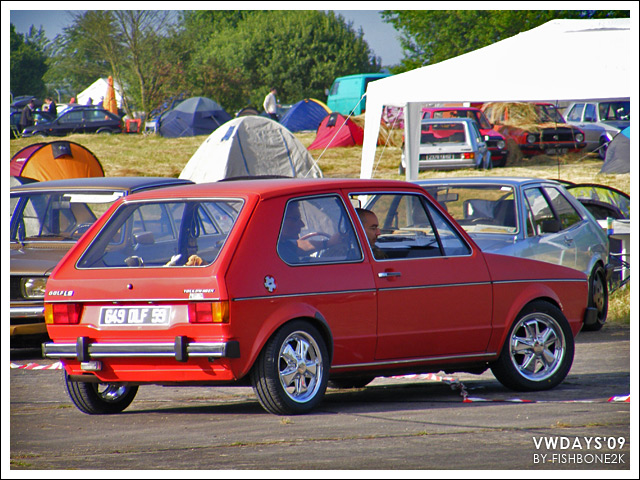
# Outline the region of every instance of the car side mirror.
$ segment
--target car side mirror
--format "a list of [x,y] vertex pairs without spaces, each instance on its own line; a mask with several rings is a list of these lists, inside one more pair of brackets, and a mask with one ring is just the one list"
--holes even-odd
[[551,220],[546,220],[542,221],[541,226],[541,233],[556,233],[560,231],[561,231],[562,227],[561,222],[558,220],[553,219]]

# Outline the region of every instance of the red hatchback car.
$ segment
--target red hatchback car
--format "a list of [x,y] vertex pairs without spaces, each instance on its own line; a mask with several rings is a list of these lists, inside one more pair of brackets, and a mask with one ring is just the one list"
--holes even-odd
[[277,415],[309,412],[321,402],[329,379],[342,386],[364,386],[378,375],[447,371],[483,372],[489,367],[502,384],[518,390],[539,390],[554,387],[568,375],[574,356],[574,339],[587,313],[588,282],[584,273],[548,263],[483,253],[461,227],[419,186],[402,181],[326,179],[265,179],[228,181],[164,189],[132,195],[119,200],[90,229],[53,272],[47,284],[45,315],[51,342],[43,345],[44,355],[64,361],[66,387],[74,405],[87,414],[119,413],[131,403],[140,385],[252,385],[263,408]]
[[427,119],[469,118],[476,122],[481,133],[484,138],[488,148],[491,153],[492,167],[505,167],[509,153],[504,136],[495,130],[485,115],[480,109],[473,107],[430,107],[421,109],[423,113],[422,118]]
[[542,154],[564,154],[568,152],[576,153],[583,149],[586,145],[584,132],[577,127],[567,124],[565,120],[554,105],[543,103],[507,102],[496,102],[483,105],[482,110],[489,120],[494,124],[494,128],[507,138],[514,140],[524,156],[532,156]]

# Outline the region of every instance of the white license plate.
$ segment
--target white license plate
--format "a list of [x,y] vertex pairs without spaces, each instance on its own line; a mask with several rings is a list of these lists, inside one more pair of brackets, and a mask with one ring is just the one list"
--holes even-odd
[[117,325],[115,326],[128,325],[169,325],[171,314],[171,306],[141,306],[139,307],[101,307],[100,314],[99,324],[106,326]]
[[426,156],[426,160],[445,160],[456,159],[458,155],[450,154],[427,154]]
[[568,148],[549,148],[551,149],[546,149],[545,153],[549,155],[554,154],[565,154],[568,152]]

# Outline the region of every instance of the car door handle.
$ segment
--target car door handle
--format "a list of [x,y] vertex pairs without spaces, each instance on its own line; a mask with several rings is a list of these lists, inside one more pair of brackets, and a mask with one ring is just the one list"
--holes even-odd
[[401,272],[381,272],[377,274],[379,278],[399,277],[401,276]]

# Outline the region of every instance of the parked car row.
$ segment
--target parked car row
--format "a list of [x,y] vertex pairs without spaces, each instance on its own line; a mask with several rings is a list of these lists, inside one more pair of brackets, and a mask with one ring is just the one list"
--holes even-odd
[[[482,108],[454,106],[423,108],[419,166],[420,170],[432,168],[437,169],[478,167],[478,162],[462,161],[466,157],[458,151],[472,152],[475,159],[484,155],[482,151],[486,148],[490,153],[490,162],[485,163],[491,167],[505,167],[510,156],[510,149],[518,149],[523,156],[543,154],[562,154],[570,152],[597,152],[603,160],[607,145],[619,131],[629,125],[629,101],[578,102],[570,105],[566,110],[568,118],[564,118],[555,105],[547,103],[505,102],[494,102],[478,105]],[[464,118],[473,120],[480,134],[475,141],[467,140],[465,145],[460,145],[462,136],[467,128],[460,125],[456,127],[460,135],[438,136],[438,146],[431,141],[435,120],[457,121]],[[404,175],[406,168],[404,144],[399,173]]]
[[12,138],[17,135],[25,137],[40,136],[63,136],[75,133],[121,133],[123,129],[123,123],[120,117],[102,108],[94,106],[73,105],[61,110],[56,118],[46,112],[38,110],[34,111],[34,124],[25,128],[20,132],[17,131],[21,112],[11,112]]

